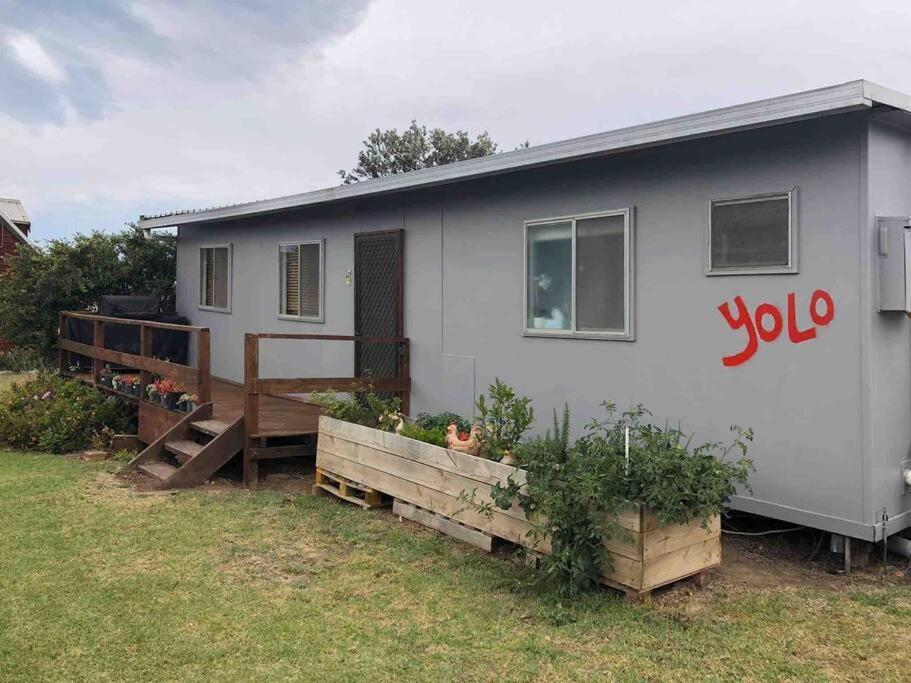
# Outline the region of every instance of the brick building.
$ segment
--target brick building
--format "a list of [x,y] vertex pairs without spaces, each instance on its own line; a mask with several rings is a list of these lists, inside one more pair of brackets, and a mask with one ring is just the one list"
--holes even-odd
[[[31,225],[28,217],[21,202],[16,199],[0,198],[0,277],[8,267],[5,261],[11,255],[17,254],[22,245],[30,246],[29,235]],[[9,348],[9,343],[0,338],[0,351]]]

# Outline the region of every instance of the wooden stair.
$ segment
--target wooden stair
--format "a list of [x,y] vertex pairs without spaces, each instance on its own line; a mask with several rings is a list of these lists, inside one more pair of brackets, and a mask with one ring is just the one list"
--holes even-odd
[[151,444],[127,465],[126,470],[138,471],[157,480],[159,489],[187,488],[197,486],[203,483],[244,448],[243,417],[238,417],[232,423],[212,419],[212,403],[202,405],[175,424],[172,428]]

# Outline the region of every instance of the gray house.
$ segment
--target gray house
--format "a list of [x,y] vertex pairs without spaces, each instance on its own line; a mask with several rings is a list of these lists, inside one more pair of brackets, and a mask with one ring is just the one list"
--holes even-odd
[[[737,508],[859,539],[878,540],[911,525],[908,465],[911,428],[911,297],[907,276],[911,263],[911,97],[864,80],[316,192],[198,211],[140,218],[142,229],[178,227],[178,311],[212,332],[211,373],[228,381],[243,381],[245,332],[384,335],[410,337],[411,412],[451,410],[471,415],[474,397],[498,376],[532,398],[541,417],[568,402],[578,429],[610,398],[621,406],[644,402],[660,420],[680,421],[701,440],[725,439],[731,424],[752,426],[756,431],[754,493],[734,499]],[[278,340],[259,352],[262,377],[350,377],[354,362],[381,375],[389,354],[353,358],[348,344]]]

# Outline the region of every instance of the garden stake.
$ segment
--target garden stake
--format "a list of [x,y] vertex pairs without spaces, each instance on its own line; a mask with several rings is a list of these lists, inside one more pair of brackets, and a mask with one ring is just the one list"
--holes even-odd
[[629,442],[630,432],[628,424],[625,428],[625,470],[627,475],[629,471],[629,463],[630,459],[629,452]]

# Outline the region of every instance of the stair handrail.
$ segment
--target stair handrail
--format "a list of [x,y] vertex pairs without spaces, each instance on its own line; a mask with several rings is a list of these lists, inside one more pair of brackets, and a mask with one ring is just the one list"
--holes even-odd
[[[244,471],[245,483],[252,485],[256,482],[246,481],[249,472],[255,472],[255,467],[250,466],[252,452],[257,446],[253,436],[259,432],[259,396],[264,395],[284,397],[288,394],[333,390],[340,391],[350,391],[369,384],[376,391],[396,393],[400,397],[403,413],[408,414],[410,406],[411,383],[410,366],[410,338],[398,336],[380,337],[376,336],[290,333],[246,333],[244,337]],[[394,344],[399,346],[400,354],[396,375],[392,377],[357,376],[333,378],[263,378],[259,376],[259,354],[260,340],[346,341],[361,344]]]

